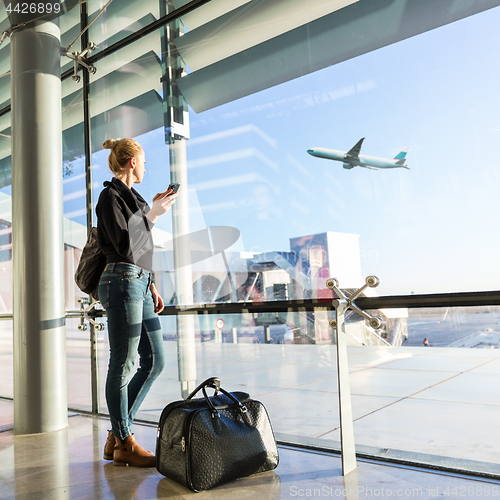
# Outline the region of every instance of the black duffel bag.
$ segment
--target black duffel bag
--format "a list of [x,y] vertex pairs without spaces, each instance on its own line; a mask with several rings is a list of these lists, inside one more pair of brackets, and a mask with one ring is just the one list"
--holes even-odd
[[[202,383],[184,400],[171,403],[165,407],[160,418],[156,450],[156,467],[161,474],[195,491],[201,491],[243,477],[275,469],[279,459],[277,446],[267,412],[263,404],[250,398],[249,394],[242,392],[228,392],[221,388],[219,379],[213,376]],[[207,396],[207,388],[216,389],[213,396]],[[193,398],[201,390],[204,398]]]

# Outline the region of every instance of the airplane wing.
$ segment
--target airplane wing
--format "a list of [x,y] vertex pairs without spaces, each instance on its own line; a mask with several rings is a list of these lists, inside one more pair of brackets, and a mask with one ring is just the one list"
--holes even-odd
[[354,158],[358,158],[361,148],[363,142],[365,138],[361,138],[356,145],[347,152],[347,156],[350,157]]

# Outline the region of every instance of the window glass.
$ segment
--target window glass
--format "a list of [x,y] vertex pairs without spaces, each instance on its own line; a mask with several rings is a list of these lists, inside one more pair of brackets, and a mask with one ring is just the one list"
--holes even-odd
[[[230,225],[238,228],[250,260],[287,274],[293,298],[323,293],[325,277],[336,276],[344,288],[362,285],[365,275],[374,274],[381,279],[378,295],[489,290],[498,289],[500,267],[492,265],[500,248],[500,238],[495,230],[496,197],[494,192],[499,179],[495,161],[500,126],[497,90],[500,80],[499,65],[491,63],[500,47],[499,31],[500,9],[495,8],[200,113],[190,112],[191,139],[187,143],[187,160],[190,185],[196,190],[207,225]],[[366,168],[345,163],[342,158],[364,137],[360,154],[385,159],[381,164],[368,158]],[[318,148],[341,151],[338,162],[307,154]],[[372,168],[381,165],[397,167],[398,160],[408,168]],[[269,298],[269,285],[258,290]],[[304,275],[305,287],[296,276],[299,271]],[[275,285],[286,285],[286,279],[277,278]]]
[[[405,457],[412,453],[417,461],[444,465],[469,470],[485,471],[493,464],[500,465],[500,457],[492,444],[496,439],[496,410],[500,402],[500,393],[494,381],[500,365],[500,307],[495,306],[405,309],[374,312],[385,321],[382,329],[374,331],[366,327],[367,332],[378,333],[393,346],[372,346],[358,342],[347,325],[348,356],[356,449],[378,455],[381,449],[389,457]],[[301,387],[305,390],[327,392],[331,394],[338,392],[335,377]],[[340,442],[339,430],[334,429],[318,437]]]
[[[489,264],[500,244],[493,231],[493,195],[495,170],[482,156],[495,148],[498,67],[488,63],[500,42],[498,31],[494,29],[500,13],[498,7],[203,112],[191,112],[184,126],[186,156],[187,182],[191,194],[190,233],[214,226],[234,227],[239,233],[238,247],[233,247],[227,264],[210,262],[199,272],[193,267],[193,301],[295,299],[328,296],[325,279],[334,275],[345,289],[360,286],[368,273],[380,277],[379,295],[487,290],[497,288],[496,267]],[[109,137],[140,137],[147,149],[148,172],[143,187],[151,197],[169,183],[164,127],[169,119],[162,106],[165,81],[162,85],[161,34],[154,33],[98,63],[91,87],[92,100],[94,169],[104,173],[106,152],[98,153],[102,139]],[[380,159],[360,157],[368,168],[322,157],[321,148]],[[485,165],[470,178],[471,161]],[[461,143],[467,142],[470,154],[464,155]],[[467,238],[462,229],[467,220]],[[364,138],[359,151],[354,147]]]
[[[0,115],[0,314],[10,315],[12,311],[12,213],[11,190],[11,112]],[[11,319],[0,320],[0,348],[2,361],[0,365],[0,397],[13,398],[13,324]],[[0,110],[10,103],[10,76],[0,77]],[[0,47],[0,75],[10,70],[10,46],[7,39]],[[0,32],[8,28],[7,20],[3,2],[0,6]]]
[[[171,181],[169,158],[169,146],[165,143],[164,120],[162,101],[161,65],[157,54],[161,54],[159,33],[152,33],[131,46],[120,50],[103,60],[96,63],[97,72],[91,77],[90,96],[90,104],[92,131],[92,172],[95,187],[94,198],[94,207],[98,200],[104,182],[112,179],[113,175],[108,166],[108,158],[110,151],[102,148],[103,142],[108,139],[131,138],[136,139],[145,151],[145,175],[141,184],[133,186],[150,205],[156,193],[166,191]],[[155,254],[155,270],[157,274],[156,284],[163,294],[166,304],[176,300],[173,283],[172,228],[172,217],[170,213],[158,220],[153,230],[153,237],[158,250]],[[196,218],[197,210],[191,210],[187,217]]]
[[[10,38],[6,37],[0,46],[0,110],[4,109],[6,106],[10,104],[10,75],[8,74],[10,70]],[[10,22],[5,8],[5,4],[3,1],[0,5],[0,38],[4,32],[10,29]]]
[[7,113],[0,116],[0,313],[12,312],[12,212],[11,189],[11,113]]
[[[77,38],[81,31],[80,20],[80,2],[66,1],[62,6],[62,10],[58,17],[58,22],[60,30],[61,43],[61,47],[67,49],[69,53],[77,52],[81,52],[81,39]],[[61,73],[63,73],[69,69],[73,68],[74,60],[66,56],[61,56]]]
[[[120,0],[120,2],[111,2],[106,8],[92,24],[89,29],[89,40],[99,46],[93,53],[97,53],[153,22],[159,17],[159,4],[161,3],[156,0],[148,0],[140,2],[129,0]],[[88,4],[89,20],[91,22],[106,4],[108,0],[89,0]]]
[[13,372],[14,374],[13,365],[13,324],[12,320],[0,319],[0,358],[2,361],[0,364],[0,397],[9,398],[13,398]]
[[[81,31],[80,24],[80,10],[79,3],[60,1],[60,12],[55,19],[50,19],[60,27],[61,47],[66,48],[72,43]],[[7,36],[0,46],[0,111],[10,104],[10,96],[11,92],[10,85],[10,36]],[[0,36],[7,31],[10,33],[11,26],[9,18],[5,9],[5,2],[0,3]],[[61,73],[73,67],[73,60],[68,57],[61,56]],[[70,48],[69,53],[81,50],[79,38]]]
[[65,253],[65,293],[67,310],[79,309],[78,298],[86,295],[78,289],[74,281],[74,274],[83,248],[85,244],[87,235],[86,212],[86,184],[85,161],[83,139],[84,134],[83,123],[83,106],[81,85],[70,79],[62,81],[63,166],[62,164],[63,188],[64,245]]
[[89,330],[81,331],[78,327],[81,321],[71,318],[67,318],[66,323],[66,343],[67,377],[68,403],[69,408],[87,411],[92,411],[91,380],[91,364],[89,355],[91,348],[91,343],[89,337]]
[[[494,232],[495,169],[488,156],[494,157],[499,112],[496,96],[500,75],[492,62],[499,47],[497,8],[198,113],[190,109],[188,120],[178,99],[172,112],[164,98],[168,95],[161,29],[96,63],[97,72],[91,76],[90,95],[94,208],[103,182],[112,178],[102,141],[111,138],[134,137],[144,148],[146,160],[144,181],[134,186],[148,202],[178,176],[184,175],[180,193],[187,195],[184,218],[177,211],[161,218],[154,229],[156,283],[167,305],[231,301],[263,301],[333,297],[324,282],[335,275],[344,294],[351,295],[370,273],[380,277],[380,286],[364,293],[381,295],[497,289],[500,276],[492,263],[500,243]],[[373,454],[382,448],[427,456],[425,463],[456,462],[467,459],[499,464],[493,449],[481,454],[481,443],[491,441],[497,391],[488,380],[496,371],[499,345],[496,308],[367,311],[383,320],[376,330],[357,314],[348,316],[346,332],[356,444]],[[138,417],[156,422],[165,404],[180,398],[179,380],[187,382],[182,371],[189,362],[198,382],[216,373],[228,390],[246,390],[266,404],[279,440],[338,447],[339,435],[336,335],[330,325],[333,312],[319,310],[311,312],[193,315],[183,328],[185,315],[161,316],[167,367],[141,407]],[[353,156],[368,154],[366,167],[396,166],[375,170],[347,162],[353,158],[328,159],[313,155],[317,148],[334,149]],[[94,28],[106,45],[125,35],[110,17]],[[187,241],[192,266],[178,266],[176,245]],[[103,373],[107,366],[107,335],[99,333],[99,367]],[[303,426],[303,405],[319,409]],[[466,431],[471,421],[486,423],[481,432]],[[129,26],[140,17],[124,14],[120,27]],[[101,376],[101,411],[106,412],[103,394],[105,376]],[[183,232],[177,230],[171,216],[182,218]],[[196,71],[176,60],[176,70]],[[170,126],[177,137],[170,145]],[[104,3],[91,3],[93,13]]]

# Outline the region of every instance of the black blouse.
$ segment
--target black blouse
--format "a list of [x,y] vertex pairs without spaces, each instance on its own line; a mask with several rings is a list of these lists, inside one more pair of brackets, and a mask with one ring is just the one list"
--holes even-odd
[[135,189],[129,187],[119,179],[114,178],[110,181],[104,182],[104,188],[100,195],[96,208],[98,240],[101,250],[106,257],[106,263],[123,262],[134,264],[148,271],[152,272],[153,250],[153,243],[151,231],[153,224],[146,216],[151,208]]

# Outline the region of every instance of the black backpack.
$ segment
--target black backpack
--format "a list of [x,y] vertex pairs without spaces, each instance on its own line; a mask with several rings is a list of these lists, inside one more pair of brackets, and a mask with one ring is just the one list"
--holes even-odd
[[83,249],[78,266],[75,273],[75,281],[80,290],[90,295],[94,300],[98,301],[98,286],[101,275],[104,270],[106,263],[106,259],[99,246],[97,238],[97,228],[93,227],[88,236],[86,244]]

